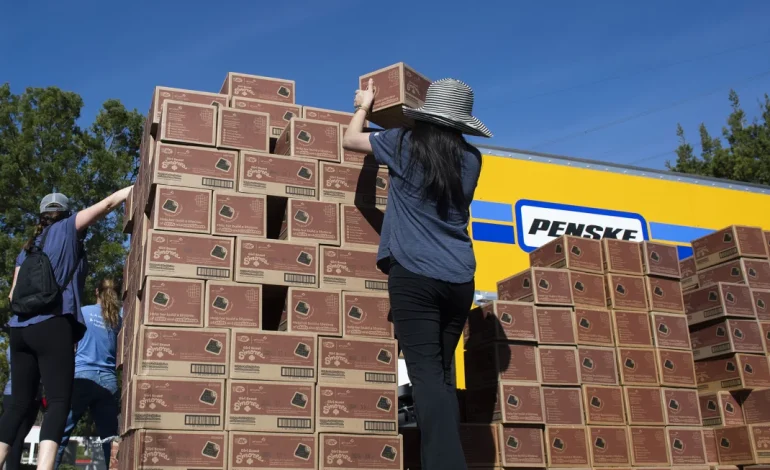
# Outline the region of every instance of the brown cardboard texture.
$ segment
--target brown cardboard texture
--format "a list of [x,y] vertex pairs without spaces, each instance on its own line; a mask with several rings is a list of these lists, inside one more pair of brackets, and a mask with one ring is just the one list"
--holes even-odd
[[295,433],[310,433],[314,431],[314,418],[316,402],[313,384],[280,382],[229,380],[227,384],[227,402],[226,427],[228,431],[249,431]]
[[459,433],[460,435],[460,444],[463,450],[466,462],[470,468],[474,468],[488,466],[497,466],[500,462],[499,436],[500,426],[496,425],[484,424],[466,423],[460,425]]
[[663,388],[662,393],[666,422],[666,426],[701,426],[702,421],[700,409],[699,397],[696,390],[692,390],[675,388]]
[[748,426],[734,426],[730,427],[715,428],[715,432],[720,464],[735,465],[750,465],[756,463],[754,456],[754,444],[751,438]]
[[605,277],[607,285],[607,304],[610,308],[626,310],[647,312],[649,308],[646,292],[645,282],[645,278],[638,276],[633,276],[614,274],[607,274]]
[[343,336],[394,339],[394,324],[387,319],[390,312],[389,294],[360,292],[342,292]]
[[199,234],[181,234],[151,230],[148,234],[145,274],[149,276],[161,276],[204,279],[219,279],[228,280],[232,278],[233,256],[233,239]]
[[239,97],[233,97],[231,101],[231,107],[235,109],[267,113],[269,116],[269,137],[276,138],[280,136],[292,118],[299,117],[302,113],[302,106],[293,104]]
[[[342,125],[350,124],[354,113],[320,108],[304,106],[303,111],[302,118],[322,121],[336,123]],[[365,121],[364,126],[368,125]]]
[[237,254],[236,252],[235,281],[240,282],[292,286],[318,287],[318,245],[314,243],[295,243],[286,241],[239,237],[236,242]]
[[770,403],[770,389],[763,389],[759,390],[754,390],[744,396],[741,408],[736,408],[738,414],[742,411],[746,424],[763,424],[770,423],[770,408],[767,403]]
[[306,288],[290,287],[288,291],[286,308],[287,312],[287,330],[294,332],[316,333],[326,336],[342,336],[342,330],[341,295],[340,291],[321,290]]
[[388,277],[377,268],[377,250],[373,249],[364,250],[360,249],[355,250],[335,247],[321,246],[320,287],[327,289],[336,289],[360,292],[386,292],[388,287],[387,281]]
[[[164,431],[139,431],[131,437],[136,440],[132,446],[121,446],[119,461],[128,464],[132,470],[178,470],[192,468],[204,470],[228,470],[228,447],[226,432]],[[132,453],[132,457],[124,456],[123,451]],[[130,459],[131,463],[125,462]]]
[[735,354],[730,356],[706,359],[695,363],[695,369],[699,393],[720,391],[747,390],[770,387],[770,370],[767,357],[744,354]]
[[314,200],[318,199],[319,177],[319,163],[313,160],[274,155],[265,153],[242,152],[240,170],[238,176],[238,192],[261,194],[294,198]]
[[579,386],[581,383],[578,353],[576,347],[560,346],[540,346],[538,349],[542,383],[549,385],[574,385]]
[[592,273],[602,275],[604,272],[601,241],[597,240],[566,235],[558,237],[529,254],[531,267],[567,268],[573,273],[580,272]]
[[198,233],[207,234],[211,233],[212,192],[210,190],[182,188],[158,185],[155,190],[154,202],[151,211],[151,228],[168,231]]
[[621,310],[612,310],[613,325],[615,333],[614,337],[618,347],[652,347],[653,344],[651,328],[649,319],[650,315],[645,312],[640,312]]
[[235,189],[239,157],[237,152],[207,148],[158,143],[152,163],[152,170],[150,175],[152,183],[170,186],[206,189]]
[[320,337],[319,341],[318,364],[318,381],[322,383],[363,384],[397,384],[398,364],[398,350],[396,340],[355,338],[330,338]]
[[744,259],[735,259],[737,260],[722,264],[703,270],[698,273],[698,282],[700,287],[707,287],[720,282],[742,284],[746,284],[753,289],[770,289],[770,263],[766,260]]
[[309,382],[314,383],[317,379],[316,363],[317,345],[317,339],[316,335],[290,333],[273,331],[256,331],[245,329],[233,329],[232,334],[232,342],[229,369],[229,378],[250,380],[273,381]]
[[262,195],[255,195],[224,191],[215,191],[213,197],[212,226],[212,233],[216,235],[231,236],[245,236],[259,238],[265,237],[267,232],[266,223],[267,219],[266,212],[266,197]]
[[397,434],[398,422],[397,411],[398,407],[396,385],[383,385],[377,386],[367,385],[318,384],[316,390],[317,402],[317,428],[319,432],[338,432],[364,434]]
[[594,467],[605,467],[631,464],[630,448],[628,436],[628,428],[625,426],[588,426],[589,440],[589,445],[591,452],[591,465]]
[[720,318],[731,317],[756,318],[756,313],[749,287],[744,285],[720,283],[716,285],[691,291],[684,295],[685,308],[689,325],[691,326]]
[[567,468],[588,467],[590,463],[587,435],[587,430],[585,426],[546,426],[545,431],[545,440],[546,444],[549,468]]
[[532,304],[521,302],[492,301],[473,309],[470,313],[464,329],[464,345],[466,349],[477,347],[491,341],[518,341],[537,342],[539,337],[534,313],[535,309]]
[[[747,424],[744,418],[744,413],[743,408],[737,397],[730,392],[721,392],[699,395],[699,407],[701,411],[703,426],[734,426]],[[755,393],[762,393],[758,391]]]
[[411,108],[418,108],[422,106],[431,80],[420,74],[404,63],[402,62],[363,75],[359,79],[359,88],[363,90],[368,88],[369,79],[373,79],[375,99],[369,119],[376,124],[384,128],[401,127],[411,121],[403,116],[402,106],[407,106]]
[[624,386],[623,390],[627,417],[629,425],[657,426],[663,426],[665,423],[665,417],[663,409],[664,405],[662,401],[662,390],[657,387]]
[[613,334],[613,326],[611,314],[608,310],[602,309],[591,309],[579,307],[575,309],[575,314],[577,329],[577,341],[579,345],[592,345],[613,347],[615,344]]
[[216,129],[218,106],[205,105],[188,102],[166,100],[163,104],[162,116],[159,126],[159,141],[164,142],[188,144],[206,146],[216,146]]
[[584,413],[582,391],[580,388],[565,387],[543,387],[542,390],[545,415],[545,423],[548,425],[581,425],[585,424],[585,417]]
[[609,273],[633,276],[640,276],[644,274],[640,243],[636,242],[606,238],[601,239],[603,251],[603,257],[605,272]]
[[661,427],[653,427],[629,426],[629,432],[631,447],[632,465],[637,466],[661,466],[668,467],[671,461],[667,436],[665,428]]
[[340,141],[341,137],[339,123],[294,117],[288,124],[276,142],[274,153],[282,155],[335,162],[340,162]]
[[584,273],[571,271],[570,274],[573,300],[575,305],[592,308],[605,308],[607,299],[605,282],[603,275]]
[[270,470],[274,469],[295,470],[317,470],[318,445],[316,436],[311,434],[251,433],[238,431],[228,432],[229,442],[228,448],[229,452],[228,458],[230,470]]
[[257,112],[233,108],[220,108],[218,117],[217,138],[217,147],[222,148],[260,152],[268,152],[270,148],[270,117],[268,113]]
[[384,214],[380,209],[374,208],[361,208],[354,205],[343,205],[340,206],[341,228],[341,244],[348,248],[358,248],[371,249],[378,248],[380,240],[380,235],[384,218]]
[[752,442],[753,453],[755,462],[759,464],[766,464],[770,463],[770,424],[761,424],[749,426]]
[[668,439],[671,458],[673,465],[705,465],[707,462],[702,432],[700,427],[670,427],[666,429]]
[[545,450],[543,446],[543,442],[544,438],[542,429],[522,426],[500,426],[498,429],[500,456],[500,462],[504,468],[529,467],[541,468],[546,466]]
[[229,330],[156,327],[142,327],[139,335],[141,356],[136,368],[136,374],[145,376],[227,378],[228,361],[230,334]]
[[321,201],[384,209],[387,205],[388,189],[390,185],[388,169],[370,166],[362,166],[344,165],[328,162],[320,162],[320,171],[319,188]]
[[697,360],[733,353],[742,353],[765,354],[765,349],[763,343],[762,333],[759,324],[756,320],[742,320],[728,319],[715,323],[709,324],[694,330],[690,333],[693,357]]
[[770,290],[766,290],[752,289],[751,292],[753,302],[757,316],[759,321],[770,321]]
[[510,382],[501,382],[484,388],[468,390],[465,409],[468,422],[483,423],[526,424],[541,424],[545,422],[543,392],[539,384]]
[[655,340],[655,346],[660,348],[690,350],[692,349],[686,315],[668,314],[655,312],[651,312],[649,316],[652,324],[652,329]]
[[692,352],[680,350],[671,350],[656,348],[657,360],[659,374],[660,384],[664,386],[691,388],[696,388],[696,378],[693,363],[694,362]]
[[672,279],[648,277],[645,278],[649,310],[660,312],[678,314],[685,314],[684,304],[680,281]]
[[767,249],[761,228],[734,225],[692,241],[692,245],[697,269],[701,270],[742,257],[768,259]]
[[539,383],[541,381],[538,350],[535,345],[523,344],[512,344],[490,343],[485,346],[465,352],[465,363],[475,365],[466,370],[466,384],[469,389],[480,388],[503,381]]
[[208,281],[205,288],[205,300],[204,307],[205,323],[206,327],[227,328],[259,328],[261,323],[262,286],[258,285],[240,284],[232,282]]
[[307,241],[321,244],[339,246],[340,242],[340,209],[339,204],[293,199],[289,199],[287,204],[286,217],[287,224],[286,239],[295,242]]
[[577,338],[574,311],[570,308],[546,307],[535,307],[536,322],[539,340],[539,344],[572,345],[576,345]]
[[[341,163],[346,165],[365,166],[382,166],[377,163],[373,154],[368,154],[360,152],[348,150],[342,146],[345,134],[348,128],[348,125],[340,125],[340,149]],[[377,132],[378,129],[365,127],[361,130],[365,133]]]
[[234,97],[242,97],[286,103],[295,103],[295,82],[292,80],[251,75],[233,72],[229,72],[219,92]]
[[643,266],[645,275],[659,276],[678,280],[682,278],[677,246],[673,245],[643,241],[641,244]]
[[618,385],[619,381],[617,369],[616,349],[610,348],[579,346],[578,351],[580,366],[580,375],[582,384],[611,385]]
[[157,86],[155,88],[148,118],[148,123],[157,124],[161,122],[163,107],[165,101],[170,100],[177,102],[188,102],[203,105],[214,105],[220,107],[227,107],[228,103],[228,96],[223,94],[199,91]]
[[177,326],[200,327],[204,326],[203,301],[204,281],[157,277],[148,277],[145,282],[145,292],[142,304],[142,324],[158,326]]
[[359,469],[376,470],[403,470],[402,436],[380,436],[333,434],[324,433],[318,435],[319,443],[319,470],[355,470]]
[[629,385],[652,386],[659,384],[656,355],[655,350],[651,348],[641,349],[618,347],[618,366],[622,385]]
[[582,385],[582,391],[587,425],[626,425],[625,412],[623,400],[623,389],[619,386],[587,385]]
[[759,324],[760,328],[760,332],[763,339],[763,343],[766,353],[770,353],[770,322],[760,322]]
[[717,447],[716,436],[714,429],[703,428],[702,431],[704,443],[704,448],[706,455],[707,462],[711,465],[714,465],[719,463],[718,451]]
[[695,258],[691,255],[690,257],[680,260],[680,268],[681,274],[682,290],[686,292],[698,287],[698,278],[696,272]]
[[127,404],[128,412],[128,425],[133,429],[223,430],[224,416],[224,380],[157,377],[137,377],[131,380],[130,399]]

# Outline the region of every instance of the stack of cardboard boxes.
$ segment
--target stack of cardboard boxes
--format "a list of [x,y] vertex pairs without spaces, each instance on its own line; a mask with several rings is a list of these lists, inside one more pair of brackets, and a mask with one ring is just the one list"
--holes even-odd
[[[402,466],[401,440],[397,427],[397,347],[388,317],[387,277],[376,269],[376,249],[387,199],[388,173],[365,155],[342,151],[342,124],[348,124],[353,114],[296,105],[294,81],[229,73],[219,94],[156,87],[142,141],[140,173],[126,207],[125,232],[132,234],[125,272],[124,324],[119,343],[123,382],[119,466],[123,469],[297,469],[356,468],[400,470]],[[379,125],[396,115],[405,94],[423,96],[428,84],[417,90],[404,74],[418,75],[400,63],[385,70],[392,89],[383,90],[379,112],[372,115]]]

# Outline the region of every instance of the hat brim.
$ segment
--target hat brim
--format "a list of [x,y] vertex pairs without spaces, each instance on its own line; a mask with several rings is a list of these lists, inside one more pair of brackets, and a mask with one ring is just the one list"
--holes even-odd
[[420,108],[411,108],[403,105],[403,116],[413,119],[432,123],[445,126],[456,129],[467,135],[489,138],[493,136],[490,130],[478,119],[470,115],[461,117],[451,116],[445,114],[426,111]]

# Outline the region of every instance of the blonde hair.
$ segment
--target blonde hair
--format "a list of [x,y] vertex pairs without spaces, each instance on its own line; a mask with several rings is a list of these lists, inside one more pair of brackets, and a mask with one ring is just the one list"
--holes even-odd
[[102,308],[102,314],[105,324],[112,329],[117,329],[120,321],[119,316],[120,303],[115,283],[112,279],[106,278],[101,281],[97,289],[97,297]]

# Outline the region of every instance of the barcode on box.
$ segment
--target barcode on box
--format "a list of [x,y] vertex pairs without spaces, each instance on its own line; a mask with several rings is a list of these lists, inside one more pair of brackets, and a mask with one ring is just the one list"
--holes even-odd
[[707,318],[719,315],[721,315],[723,311],[722,307],[720,306],[721,307],[716,307],[711,309],[705,310],[703,313],[704,318]]
[[305,284],[310,285],[316,283],[316,275],[308,275],[290,274],[286,273],[284,276],[284,281],[289,283],[300,284]]
[[377,290],[387,291],[388,289],[388,284],[387,282],[377,281],[365,281],[365,287],[366,289]]
[[396,432],[396,422],[369,421],[365,421],[365,430],[375,432]]
[[367,372],[365,375],[365,382],[384,383],[396,383],[396,374],[374,373]]
[[311,429],[311,419],[299,418],[278,418],[277,424],[278,428],[287,429]]
[[218,179],[210,178],[202,178],[202,185],[211,187],[228,189],[232,189],[234,186],[234,182],[232,181]]
[[308,378],[314,378],[314,370],[309,368],[289,367],[281,367],[281,377]]
[[204,364],[191,364],[191,374],[208,375],[225,375],[226,369],[224,365]]
[[199,267],[197,270],[197,275],[202,277],[213,278],[219,278],[226,279],[230,278],[230,270],[228,269],[209,268]]
[[737,379],[733,379],[729,380],[721,381],[720,386],[721,384],[722,389],[737,387],[742,385],[741,379],[739,378]]
[[185,425],[194,426],[220,426],[220,416],[212,416],[190,415],[185,415]]
[[286,194],[290,195],[301,196],[315,197],[316,193],[316,190],[312,188],[305,188],[289,186],[286,186],[285,190]]

